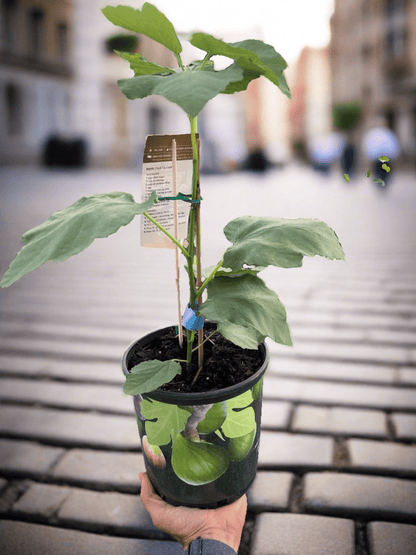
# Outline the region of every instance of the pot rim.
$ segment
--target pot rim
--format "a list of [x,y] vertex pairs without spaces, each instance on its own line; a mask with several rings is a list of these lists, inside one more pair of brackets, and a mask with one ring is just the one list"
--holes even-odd
[[[168,404],[181,405],[198,405],[222,402],[232,398],[252,388],[260,379],[267,369],[269,361],[269,350],[266,343],[262,342],[258,347],[263,356],[263,362],[258,370],[251,376],[243,381],[228,387],[217,390],[191,393],[156,390],[142,394],[142,398],[147,398]],[[122,368],[124,375],[128,375],[127,362],[131,352],[138,342],[147,340],[150,341],[161,333],[177,326],[168,326],[149,333],[131,343],[124,353],[122,359]]]

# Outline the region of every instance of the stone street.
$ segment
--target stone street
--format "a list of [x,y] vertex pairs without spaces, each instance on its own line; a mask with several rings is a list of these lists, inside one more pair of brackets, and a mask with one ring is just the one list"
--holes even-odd
[[[271,358],[265,381],[261,440],[257,478],[248,493],[249,506],[240,555],[416,555],[416,175],[397,171],[384,190],[363,175],[347,183],[335,169],[329,177],[302,166],[291,165],[262,174],[201,175],[204,267],[217,263],[228,243],[221,231],[227,221],[241,215],[321,218],[336,231],[345,250],[347,262],[305,258],[302,269],[269,268],[261,274],[267,285],[278,293],[287,310],[294,348],[268,342]],[[174,252],[140,248],[138,217],[130,225],[62,264],[47,264],[0,293],[0,552],[5,555],[66,555],[75,554],[162,555],[183,553],[181,546],[155,527],[140,501],[138,472],[144,468],[132,399],[123,395],[120,359],[128,344],[146,333],[176,322]],[[20,235],[84,195],[125,190],[140,199],[140,173],[125,170],[47,171],[34,168],[4,168],[0,170],[0,272],[2,276],[21,246]],[[182,270],[183,308],[186,302],[186,275]]]

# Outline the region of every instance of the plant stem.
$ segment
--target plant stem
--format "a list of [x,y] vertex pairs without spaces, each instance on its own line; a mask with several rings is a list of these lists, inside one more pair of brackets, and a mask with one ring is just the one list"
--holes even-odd
[[176,53],[175,56],[177,60],[178,64],[180,67],[183,72],[184,70],[184,68],[181,57],[179,53]]
[[188,251],[183,247],[181,243],[174,238],[161,224],[146,212],[142,214],[146,217],[164,233],[182,252],[187,259],[188,259],[189,255]]
[[200,288],[198,289],[196,293],[197,297],[200,297],[210,281],[214,278],[217,272],[221,267],[224,261],[223,259],[222,259],[211,273],[204,281]]
[[[188,257],[189,293],[189,304],[192,310],[194,308],[198,297],[196,293],[195,279],[193,267],[195,250],[195,241],[196,213],[195,204],[192,204],[189,217],[188,232]],[[196,140],[197,124],[197,117],[193,118],[189,117],[191,129],[191,137],[193,153],[192,197],[192,200],[197,200],[198,184],[198,156]],[[195,334],[195,332],[187,331],[187,369],[189,375],[192,356],[192,346]]]

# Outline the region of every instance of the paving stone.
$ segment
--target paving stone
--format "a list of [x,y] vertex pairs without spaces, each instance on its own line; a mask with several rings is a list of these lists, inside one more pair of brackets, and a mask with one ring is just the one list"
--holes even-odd
[[27,489],[19,500],[12,505],[12,510],[15,514],[22,515],[29,515],[38,519],[46,519],[54,515],[70,492],[69,488],[55,485],[34,483]]
[[94,414],[68,411],[61,411],[53,409],[41,409],[37,408],[2,406],[0,410],[0,427],[3,435],[16,436],[33,439],[42,440],[67,446],[83,446],[116,449],[123,450],[140,449],[140,441],[135,418],[115,415]]
[[395,520],[416,519],[416,483],[411,481],[402,479],[324,472],[322,473],[309,473],[305,478],[304,498],[306,511],[317,513],[347,516]]
[[129,492],[138,492],[140,487],[140,481],[138,473],[145,471],[144,459],[142,455],[137,453],[117,453],[104,451],[92,450],[73,449],[67,452],[50,474],[53,479],[64,480],[68,483],[85,487],[92,487],[100,489],[116,489]]
[[308,468],[322,468],[332,466],[333,450],[333,439],[325,437],[263,431],[261,434],[258,463],[260,467],[285,467]]
[[296,408],[292,427],[294,431],[326,433],[331,434],[367,436],[378,437],[386,437],[387,433],[386,416],[383,412],[379,411],[364,410],[341,408],[327,408],[301,405]]
[[263,401],[262,406],[261,424],[262,428],[285,428],[288,426],[291,409],[291,404],[285,402],[267,401]]
[[8,483],[8,481],[6,479],[2,478],[0,478],[0,493],[7,487]]
[[354,406],[369,408],[395,410],[413,410],[416,405],[416,389],[372,385],[346,384],[333,383],[325,381],[284,379],[266,375],[264,382],[264,398],[270,400],[276,399],[316,404]]
[[405,524],[382,522],[370,522],[367,528],[367,532],[370,550],[370,555],[412,555],[416,554],[416,526]]
[[[104,345],[95,343],[86,343],[82,341],[65,341],[54,339],[43,339],[15,338],[12,340],[8,337],[0,337],[0,349],[6,353],[15,352],[19,354],[25,353],[32,354],[42,354],[46,353],[57,357],[75,359],[79,358],[86,359],[119,361],[126,347],[124,341],[118,345]],[[79,309],[72,309],[77,311],[79,315]],[[83,307],[83,312],[85,311],[85,307]]]
[[416,415],[412,414],[400,413],[393,413],[391,417],[395,430],[395,434],[398,439],[403,440],[409,440],[416,441]]
[[274,344],[271,350],[272,353],[277,354],[283,357],[300,357],[341,360],[348,360],[361,362],[375,362],[395,364],[407,364],[416,362],[413,358],[412,350],[404,347],[400,347],[379,345],[365,345],[353,343],[331,342],[326,343],[302,340],[299,340],[293,348],[289,349],[282,345]]
[[257,512],[273,511],[278,510],[287,510],[289,506],[289,499],[291,487],[294,477],[293,473],[285,472],[265,472],[259,471],[252,485],[247,493],[249,510]]
[[279,375],[293,377],[313,378],[328,379],[334,381],[357,382],[382,383],[393,384],[395,377],[395,372],[391,367],[378,365],[350,363],[346,362],[330,361],[321,361],[302,359],[295,359],[275,357],[272,354],[269,366],[268,374],[277,376]]
[[355,472],[363,470],[381,473],[396,473],[411,477],[416,475],[416,446],[409,446],[391,442],[367,441],[366,440],[347,440],[347,447],[350,455],[351,465]]
[[115,362],[104,362],[98,363],[90,361],[86,362],[73,361],[69,362],[53,360],[49,358],[37,358],[29,356],[26,357],[20,356],[5,355],[0,357],[0,373],[38,377],[44,376],[69,380],[82,380],[92,382],[97,381],[118,384],[124,383],[124,376],[120,369],[120,364]]
[[47,472],[65,452],[65,450],[57,447],[48,447],[31,442],[5,439],[0,439],[0,472],[11,474],[22,474],[33,477],[40,478],[44,476]]
[[106,412],[115,412],[130,415],[134,415],[133,400],[124,395],[121,386],[116,386],[97,384],[96,385],[63,383],[47,380],[31,380],[2,378],[0,382],[0,401],[31,403],[38,403],[44,405],[82,410],[94,410]]
[[149,514],[144,507],[138,495],[124,494],[112,492],[95,492],[81,489],[73,488],[60,509],[58,515],[58,522],[67,526],[98,532],[109,531],[125,535],[143,536],[159,539],[173,539],[169,535],[157,529],[153,524]]
[[257,517],[254,538],[252,544],[251,555],[354,555],[355,551],[354,540],[354,524],[351,520],[295,514],[279,514],[263,513]]
[[42,525],[2,520],[0,524],[0,552],[6,555],[107,555],[183,555],[183,548],[178,542],[166,541],[120,538],[108,536],[102,536],[81,531],[70,530]]
[[401,384],[405,385],[409,385],[416,386],[416,368],[412,368],[408,367],[410,368],[403,368],[399,369],[400,381]]

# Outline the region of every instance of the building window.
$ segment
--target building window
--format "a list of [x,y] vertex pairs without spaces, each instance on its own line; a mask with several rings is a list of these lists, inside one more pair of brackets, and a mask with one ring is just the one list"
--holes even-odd
[[9,50],[13,49],[14,42],[15,20],[15,16],[17,8],[18,0],[1,0],[2,14],[3,26],[2,24],[3,38],[3,42],[5,49]]
[[403,11],[407,8],[407,0],[387,0],[386,3],[386,12],[388,16],[392,16],[397,13]]
[[38,8],[34,8],[28,11],[29,41],[29,53],[31,57],[35,58],[39,58],[43,45],[43,22],[45,13],[42,9]]
[[406,55],[407,51],[407,32],[403,29],[390,31],[387,35],[386,40],[386,44],[387,56],[392,57],[401,57]]
[[14,136],[19,135],[22,131],[22,105],[21,92],[14,84],[8,83],[5,88],[5,99],[7,116],[7,132],[9,136]]
[[66,23],[61,23],[57,25],[56,32],[57,49],[59,60],[68,60],[68,27]]

